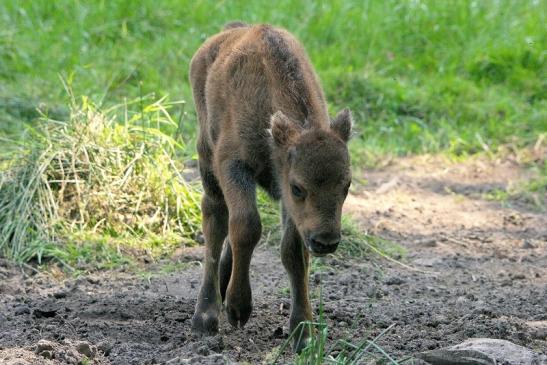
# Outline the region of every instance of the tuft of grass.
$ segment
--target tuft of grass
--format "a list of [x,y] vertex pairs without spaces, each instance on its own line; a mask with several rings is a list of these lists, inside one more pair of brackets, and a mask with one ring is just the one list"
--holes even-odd
[[[42,113],[38,126],[27,129],[23,142],[10,141],[15,148],[3,154],[0,173],[0,255],[20,261],[27,261],[34,258],[40,261],[45,257],[52,257],[64,262],[74,262],[74,256],[86,257],[89,245],[95,245],[98,253],[107,245],[118,247],[117,252],[123,252],[123,247],[142,250],[152,255],[161,255],[181,244],[192,244],[200,225],[199,192],[195,186],[185,181],[180,172],[182,168],[175,158],[177,152],[183,150],[183,143],[162,132],[162,128],[177,129],[177,124],[167,111],[176,104],[163,99],[154,101],[146,97],[101,111],[86,96],[77,101],[71,94],[70,114],[67,120],[55,120]],[[89,260],[119,262],[119,256],[89,253]],[[139,105],[139,110],[131,111],[129,107]]]
[[279,348],[276,356],[270,364],[276,364],[281,356],[290,346],[293,339],[301,333],[302,328],[307,328],[312,335],[308,344],[301,352],[295,356],[293,364],[298,365],[321,365],[325,364],[348,365],[353,365],[372,362],[379,363],[383,363],[395,365],[401,364],[406,360],[398,361],[389,354],[378,344],[381,339],[392,330],[395,325],[395,323],[380,332],[379,334],[371,339],[365,338],[356,342],[352,339],[339,339],[329,344],[329,326],[326,322],[323,309],[320,289],[319,316],[318,321],[305,321],[300,323]]
[[127,267],[133,267],[135,263],[132,257],[120,251],[119,247],[113,245],[105,239],[91,242],[71,240],[61,245],[55,242],[42,242],[38,241],[32,242],[27,251],[35,253],[33,257],[39,263],[43,263],[45,258],[52,259],[57,263],[61,264],[63,269],[69,271],[72,275],[76,275],[95,270],[104,270],[117,268],[122,266]]

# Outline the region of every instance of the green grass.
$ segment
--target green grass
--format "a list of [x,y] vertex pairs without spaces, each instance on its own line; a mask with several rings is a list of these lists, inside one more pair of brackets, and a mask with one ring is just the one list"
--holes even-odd
[[[547,2],[534,0],[470,1],[447,2],[430,0],[400,1],[351,1],[335,0],[318,3],[303,1],[235,1],[228,3],[212,1],[100,1],[94,2],[5,0],[0,5],[0,122],[3,129],[17,132],[21,119],[34,119],[34,106],[44,102],[54,112],[62,111],[66,97],[58,82],[57,73],[73,80],[74,92],[109,105],[150,93],[191,101],[187,73],[189,59],[204,39],[220,30],[226,22],[237,19],[253,23],[267,22],[283,26],[297,35],[305,45],[323,83],[333,112],[348,104],[356,115],[358,133],[352,144],[355,162],[370,164],[385,154],[397,155],[435,151],[448,151],[458,156],[495,148],[504,143],[527,144],[533,142],[541,131],[546,132],[546,82],[545,51],[547,44],[547,33],[543,31],[547,12]],[[195,130],[195,117],[190,107],[185,133]]]
[[301,322],[298,327],[294,329],[287,339],[279,348],[275,356],[271,361],[265,360],[269,364],[277,364],[282,354],[290,348],[293,339],[301,333],[302,328],[307,328],[312,335],[308,344],[301,352],[294,357],[293,364],[300,365],[321,365],[325,364],[346,365],[352,365],[368,363],[385,364],[390,364],[395,365],[402,364],[410,358],[398,360],[389,354],[381,347],[379,343],[383,337],[391,331],[395,325],[393,324],[383,330],[377,335],[373,337],[368,334],[362,339],[356,342],[354,338],[341,338],[333,342],[329,341],[329,332],[330,328],[325,319],[320,291],[319,296],[319,317],[317,321],[309,321]]
[[[121,253],[135,250],[134,256],[162,256],[182,244],[192,245],[200,228],[199,195],[197,188],[184,180],[180,173],[183,169],[180,163],[185,157],[175,154],[186,149],[180,142],[161,132],[162,128],[176,130],[177,124],[168,112],[175,104],[163,99],[140,98],[136,102],[141,106],[138,112],[127,111],[131,101],[106,110],[100,110],[85,97],[80,100],[72,97],[69,115],[66,120],[54,120],[44,114],[36,126],[25,130],[25,138],[21,140],[5,140],[15,146],[0,153],[0,255],[19,261],[49,257],[54,258],[70,267],[75,261],[120,262]],[[112,254],[103,250],[106,245],[117,248],[118,253]],[[125,119],[117,120],[118,109],[122,109]]]

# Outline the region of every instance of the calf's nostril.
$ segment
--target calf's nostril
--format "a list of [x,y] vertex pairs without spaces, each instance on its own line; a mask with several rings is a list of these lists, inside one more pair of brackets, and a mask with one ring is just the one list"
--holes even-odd
[[312,238],[311,241],[311,242],[314,247],[321,248],[325,246],[322,242]]
[[315,235],[309,238],[310,246],[313,252],[326,254],[327,253],[331,253],[335,251],[340,241],[340,234],[334,233],[327,233],[329,232]]
[[339,233],[335,233],[328,232],[315,235],[311,237],[312,241],[313,241],[324,246],[326,246],[337,245],[340,241],[341,237]]

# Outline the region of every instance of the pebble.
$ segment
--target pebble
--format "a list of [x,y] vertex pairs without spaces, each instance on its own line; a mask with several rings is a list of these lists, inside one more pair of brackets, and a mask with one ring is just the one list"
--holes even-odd
[[196,353],[199,355],[206,356],[210,354],[209,349],[206,345],[202,345],[204,346],[200,346],[197,350]]
[[25,305],[22,305],[17,307],[16,308],[14,312],[15,314],[16,315],[30,314],[30,309],[29,307]]
[[539,355],[528,349],[505,340],[482,338],[477,338],[468,340],[460,344],[450,347],[422,353],[415,355],[419,358],[432,365],[455,364],[468,364],[472,365],[487,364],[504,364],[527,365],[540,364],[542,360]]
[[514,280],[522,280],[526,279],[526,276],[523,274],[515,274],[510,277]]
[[102,352],[105,356],[109,356],[113,348],[113,346],[112,342],[106,341],[101,341],[103,342],[99,342],[97,346],[98,350]]
[[84,355],[90,359],[94,357],[96,353],[96,349],[88,343],[84,341],[83,341],[76,343],[76,348],[78,352]]
[[399,285],[405,283],[405,280],[397,276],[393,276],[391,277],[390,277],[385,280],[385,284],[388,285]]
[[38,341],[37,345],[36,346],[36,353],[40,353],[44,351],[52,351],[54,348],[54,343],[50,341],[42,339],[43,340]]
[[435,238],[424,238],[424,239],[417,241],[417,244],[423,247],[435,247],[438,245]]
[[532,337],[538,339],[543,340],[547,340],[547,321],[530,321],[532,322],[527,322],[527,326],[528,325],[530,329],[530,333]]
[[59,299],[65,298],[67,296],[67,292],[65,291],[58,291],[60,292],[56,292],[53,294],[54,298]]
[[521,247],[523,249],[534,249],[537,247],[530,242],[530,241],[526,239],[523,243]]

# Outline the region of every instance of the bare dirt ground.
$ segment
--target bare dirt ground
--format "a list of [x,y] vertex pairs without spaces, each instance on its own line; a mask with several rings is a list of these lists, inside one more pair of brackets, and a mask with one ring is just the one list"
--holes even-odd
[[[462,163],[448,162],[439,157],[416,157],[394,161],[389,167],[364,173],[368,184],[356,185],[346,204],[346,212],[356,219],[363,230],[398,243],[406,249],[407,255],[401,259],[410,269],[379,257],[362,259],[333,257],[325,260],[326,265],[311,277],[314,308],[319,309],[318,293],[321,286],[325,318],[330,327],[330,339],[372,337],[391,325],[396,325],[378,344],[396,358],[459,343],[468,338],[481,337],[505,339],[547,356],[547,214],[518,199],[502,203],[485,199],[485,194],[527,178],[528,171],[508,157],[497,161],[479,158]],[[275,347],[283,344],[287,336],[289,305],[288,282],[279,258],[277,246],[259,245],[253,260],[252,277],[255,302],[254,314],[244,330],[234,330],[223,320],[219,336],[199,339],[190,332],[190,323],[201,274],[201,248],[181,250],[175,260],[188,262],[187,268],[168,274],[157,273],[149,277],[123,271],[99,272],[76,278],[51,271],[38,273],[0,260],[0,364],[95,364],[216,363],[239,362],[260,363],[271,357]]]

